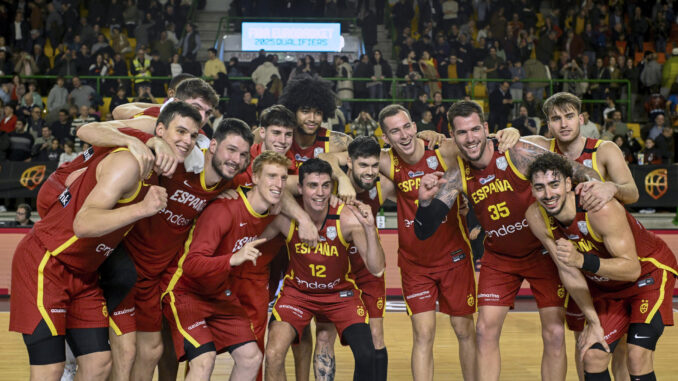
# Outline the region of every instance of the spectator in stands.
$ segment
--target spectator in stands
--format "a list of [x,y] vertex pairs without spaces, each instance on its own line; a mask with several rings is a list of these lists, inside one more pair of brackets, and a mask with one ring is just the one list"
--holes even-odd
[[354,119],[350,126],[351,133],[353,137],[364,136],[373,136],[378,126],[377,122],[373,119],[369,112],[363,108],[359,113],[358,117]]
[[495,132],[505,129],[508,122],[508,118],[512,105],[512,99],[509,91],[510,85],[508,81],[505,81],[491,93],[489,99],[490,114],[488,120],[490,131]]
[[78,155],[79,154],[75,152],[73,142],[69,141],[66,141],[63,146],[63,151],[60,156],[58,166],[60,166],[65,163],[67,163],[75,159]]
[[31,219],[32,210],[29,204],[23,203],[18,205],[16,210],[15,219],[10,226],[15,227],[31,227],[35,224]]
[[628,134],[629,129],[627,125],[622,119],[622,113],[620,110],[616,109],[611,113],[611,119],[615,125],[615,133],[618,134],[625,136]]
[[524,106],[519,106],[519,112],[518,117],[511,122],[513,128],[517,128],[521,136],[534,135],[539,133],[536,123],[534,119],[529,117],[527,108]]
[[605,140],[612,141],[616,135],[615,130],[615,125],[613,121],[611,120],[606,120],[604,123],[604,128],[601,134],[601,140]]
[[89,73],[89,69],[95,58],[91,54],[88,45],[82,44],[78,50],[78,51],[75,63],[78,75],[86,75]]
[[662,94],[667,96],[671,87],[677,82],[678,76],[678,47],[673,47],[671,57],[667,59],[662,68],[662,86],[663,90]]
[[44,106],[43,104],[42,97],[38,90],[36,82],[33,80],[29,80],[27,83],[28,90],[22,99],[21,105],[24,106],[29,105],[26,96],[30,96],[32,100],[32,105],[38,106],[42,108]]
[[132,51],[130,43],[127,37],[123,34],[122,34],[118,28],[113,28],[111,31],[111,45],[114,52],[123,55],[128,53]]
[[395,4],[393,5],[392,12],[392,17],[394,25],[398,33],[399,33],[409,26],[411,20],[414,13],[413,6],[412,2],[405,0],[400,0]]
[[[360,56],[360,60],[355,68],[354,73],[354,78],[370,78],[373,70],[370,65],[370,60],[368,55],[364,54]],[[363,99],[368,97],[367,82],[363,81],[358,81],[353,83],[355,98]]]
[[[575,59],[571,59],[569,62],[560,69],[560,73],[563,79],[568,80],[582,80],[586,79],[584,72],[580,67]],[[585,91],[584,86],[582,86],[582,82],[565,82],[563,85],[563,91],[569,92],[576,95],[581,98]]]
[[335,73],[335,69],[333,65],[329,63],[327,53],[321,53],[320,56],[319,61],[317,64],[316,71],[321,77],[326,78],[333,77]]
[[642,10],[640,6],[636,6],[634,10],[634,14],[630,22],[631,26],[631,36],[630,40],[632,47],[634,51],[643,51],[643,43],[648,32],[650,28],[649,23],[646,17],[642,15]]
[[600,139],[600,133],[597,125],[590,120],[589,112],[583,110],[582,115],[584,123],[580,125],[580,134],[585,137],[595,139]]
[[138,84],[137,91],[137,95],[134,99],[134,102],[151,103],[158,103],[152,93],[150,83],[146,82]]
[[152,43],[152,47],[157,51],[162,62],[166,63],[170,62],[172,56],[175,52],[175,43],[168,39],[167,31],[161,31],[159,40]]
[[641,137],[645,140],[649,139],[656,140],[658,136],[662,134],[664,127],[669,125],[666,122],[664,114],[659,113],[655,117],[653,121],[646,126],[641,129]]
[[182,57],[186,58],[193,61],[197,58],[197,54],[200,48],[201,44],[200,36],[195,24],[189,23],[185,26],[186,33],[183,38],[181,42],[182,50]]
[[429,106],[428,101],[428,95],[425,91],[421,91],[418,95],[416,100],[412,103],[409,110],[411,117],[413,121],[418,121],[422,119],[424,111],[428,110]]
[[[548,78],[545,64],[534,58],[531,58],[524,62],[523,66],[526,74],[526,79],[533,80],[526,84],[527,91],[532,93],[535,99],[540,100],[544,98],[544,88],[549,84],[546,82],[533,82],[536,80]],[[540,114],[532,114],[530,115],[542,115]]]
[[[273,55],[267,55],[261,63],[261,64],[256,67],[251,76],[253,81],[255,85],[260,84],[267,86],[270,82],[273,75],[281,76],[278,68],[273,62]],[[301,68],[300,71],[304,71]]]
[[272,95],[264,85],[258,82],[255,86],[256,98],[258,99],[256,108],[259,115],[262,111],[275,104],[277,100],[274,95]]
[[14,22],[10,26],[10,40],[11,46],[15,47],[18,50],[23,50],[27,51],[30,50],[30,39],[29,35],[30,27],[28,23],[24,19],[24,14],[22,10],[18,10],[15,15]]
[[26,88],[23,81],[18,74],[14,74],[11,81],[10,86],[10,100],[13,102],[19,103],[26,92]]
[[55,84],[50,91],[47,98],[47,108],[48,112],[47,117],[47,121],[52,122],[57,119],[59,110],[67,105],[68,101],[68,90],[64,86],[65,82],[62,77],[58,77]]
[[[385,91],[385,87],[389,84],[383,81],[385,78],[389,78],[393,76],[392,70],[390,64],[384,59],[380,50],[376,49],[372,53],[372,57],[370,61],[370,68],[369,77],[373,80],[367,83],[368,95],[370,99],[384,99],[389,91]],[[371,114],[376,116],[381,108],[381,102],[370,102]]]
[[[78,34],[83,44],[89,47],[95,43],[97,39],[97,35],[92,25],[96,24],[100,24],[100,21],[92,21],[90,25],[86,17],[80,17],[80,22],[78,26]],[[101,4],[101,2],[93,2],[90,9],[87,11],[92,12],[92,8],[98,8]]]
[[153,31],[155,28],[155,22],[153,16],[150,12],[145,12],[143,17],[141,21],[136,27],[134,33],[135,39],[136,37],[137,47],[142,46],[148,46],[153,39]]
[[11,133],[15,130],[18,118],[14,113],[14,107],[12,103],[6,103],[4,106],[4,111],[3,118],[0,122],[0,131],[7,133]]
[[[448,79],[454,79],[465,78],[469,75],[463,70],[463,65],[459,64],[457,56],[453,53],[441,63],[441,67],[442,77]],[[443,88],[443,93],[446,98],[457,99],[462,99],[465,94],[465,82],[445,81],[442,86]]]
[[450,132],[448,126],[447,114],[447,110],[450,106],[443,102],[442,92],[438,91],[434,93],[433,99],[433,103],[429,107],[430,112],[431,110],[433,120],[432,121],[435,127],[435,131],[443,134],[448,137],[450,136]]
[[137,23],[141,17],[141,15],[136,5],[134,0],[127,0],[126,3],[127,4],[123,12],[123,19],[125,24],[125,28],[127,33],[130,37],[134,37],[134,31],[136,27]]
[[643,156],[643,164],[649,165],[647,164],[655,165],[663,163],[663,153],[656,145],[653,139],[647,138],[649,139],[645,139],[645,146],[640,152]]
[[63,108],[58,111],[58,120],[51,124],[50,129],[52,130],[52,134],[59,140],[60,144],[63,144],[67,140],[75,138],[70,134],[71,128],[71,122],[67,108]]
[[151,76],[150,68],[151,64],[151,60],[146,57],[144,47],[137,48],[137,53],[132,62],[130,69],[130,74],[135,77],[134,81],[135,85],[135,90],[139,93],[139,87],[146,85],[150,85],[150,80],[146,78]]
[[252,96],[249,91],[245,91],[240,98],[232,98],[229,102],[227,112],[226,114],[230,117],[238,118],[246,122],[249,126],[253,126],[257,124],[257,111],[256,106],[252,102]]
[[34,142],[34,138],[28,130],[25,122],[17,118],[15,130],[8,134],[9,140],[10,142],[8,160],[13,161],[30,161],[32,149]]
[[661,64],[658,63],[656,53],[648,51],[645,54],[644,63],[644,67],[640,75],[640,80],[643,85],[647,88],[652,88],[656,86],[661,86],[662,82],[662,69]]
[[97,42],[92,45],[92,49],[91,50],[92,54],[98,54],[101,49],[101,54],[105,51],[109,51],[109,54],[114,54],[114,50],[113,49],[110,45],[108,40],[104,34],[103,33],[99,33],[97,37]]
[[7,51],[2,48],[0,48],[0,75],[9,75],[13,74],[14,70],[13,71],[13,66],[10,59],[9,60]]
[[38,68],[32,56],[26,51],[20,51],[16,60],[14,67],[14,72],[19,75],[24,76],[32,76],[38,74]]
[[[31,155],[35,160],[40,161],[47,161],[47,156],[46,158],[47,153],[51,147],[53,138],[55,139],[51,132],[51,129],[47,126],[43,126],[40,133],[41,135],[35,139],[32,149]],[[58,156],[56,158],[58,161]],[[58,146],[58,139],[57,144]]]
[[346,118],[350,120],[351,117],[352,103],[346,100],[353,98],[353,81],[349,80],[353,75],[353,70],[351,66],[348,62],[348,57],[344,56],[335,56],[335,64],[336,72],[334,76],[341,78],[346,78],[343,80],[338,80],[336,84],[336,90],[338,98],[342,101],[341,108]]
[[79,77],[75,75],[72,79],[73,88],[69,94],[68,99],[70,103],[75,105],[78,107],[85,106],[89,107],[92,103],[93,98],[95,94],[95,90],[90,86],[82,83]]
[[183,67],[180,61],[180,57],[178,53],[176,53],[172,56],[172,60],[170,63],[170,74],[172,78],[176,77],[178,75],[183,73]]
[[420,120],[416,122],[417,132],[426,131],[433,131],[438,132],[434,123],[433,122],[433,117],[431,111],[427,108],[422,114]]
[[428,50],[423,50],[420,58],[418,62],[420,71],[422,73],[422,77],[428,79],[427,86],[424,90],[431,95],[437,91],[441,90],[441,85],[438,80],[440,77],[438,72],[437,63],[430,55]]
[[659,151],[662,159],[663,164],[674,164],[674,151],[675,147],[673,127],[667,125],[662,129],[662,134],[658,136],[655,140],[655,144]]
[[51,161],[58,162],[62,153],[64,152],[60,144],[58,139],[52,137],[50,148],[45,151],[41,151],[40,156],[36,159],[39,161]]
[[[422,74],[419,68],[419,65],[416,59],[416,53],[412,49],[398,67],[396,74],[397,77],[407,79],[407,81],[400,84],[404,89],[403,98],[414,99],[420,92],[424,91],[422,83],[416,81],[422,78]],[[354,83],[354,87],[360,86],[359,83]],[[357,70],[355,76],[358,77]]]
[[604,119],[608,119],[612,118],[612,112],[617,110],[617,107],[614,101],[610,96],[606,96],[605,103],[605,107],[603,110],[603,117]]
[[76,135],[77,131],[82,125],[94,122],[96,122],[96,118],[90,115],[90,107],[85,105],[79,108],[79,114],[73,120],[71,124],[71,136],[75,137],[74,143],[76,148],[80,148],[80,142]]
[[[489,54],[483,58],[484,65],[486,68],[486,74],[488,79],[496,79],[500,78],[499,71],[499,66],[504,62],[501,58],[497,56],[497,51],[495,47],[489,47]],[[499,86],[497,82],[488,82],[487,85],[488,91],[490,94]]]
[[49,39],[52,46],[57,46],[61,39],[63,31],[62,27],[63,23],[62,17],[52,1],[47,4],[47,17],[45,22],[45,26],[46,34]]
[[30,116],[31,117],[27,118],[28,130],[36,139],[41,133],[43,127],[46,127],[46,121],[42,117],[42,108],[39,106],[32,106]]
[[77,52],[71,49],[64,45],[62,53],[58,54],[55,58],[54,70],[57,75],[64,76],[70,76],[77,75],[77,68],[76,64]]
[[121,28],[124,24],[124,18],[123,13],[125,9],[125,5],[121,4],[124,0],[110,0],[107,12],[106,12],[103,23],[101,25],[110,29],[114,28]]
[[612,139],[612,140],[619,148],[626,163],[628,164],[632,164],[636,163],[636,159],[633,153],[631,148],[628,144],[627,140],[624,136],[616,134]]

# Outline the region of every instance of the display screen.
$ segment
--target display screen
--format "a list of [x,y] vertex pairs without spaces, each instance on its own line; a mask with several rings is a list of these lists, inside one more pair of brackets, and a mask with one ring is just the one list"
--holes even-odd
[[242,51],[257,51],[262,49],[275,52],[285,51],[304,52],[340,52],[343,46],[343,39],[341,35],[340,23],[277,23],[255,22],[242,22]]

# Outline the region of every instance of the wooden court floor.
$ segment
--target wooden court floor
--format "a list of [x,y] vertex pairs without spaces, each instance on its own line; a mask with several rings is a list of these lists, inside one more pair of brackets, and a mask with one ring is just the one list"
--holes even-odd
[[[506,320],[501,341],[502,361],[502,380],[540,380],[540,371],[541,344],[539,319],[536,312],[511,312]],[[402,312],[387,312],[385,318],[385,338],[389,356],[389,380],[411,380],[410,367],[410,354],[412,334],[409,318]],[[8,331],[9,312],[0,312],[0,380],[27,380],[29,373],[28,358],[20,335]],[[435,369],[435,380],[461,380],[461,372],[458,364],[457,351],[457,344],[446,315],[437,314],[437,330],[434,353]],[[667,327],[659,342],[655,356],[655,368],[658,380],[678,380],[678,327]],[[337,365],[336,380],[352,380],[353,359],[349,347],[342,347],[337,343],[336,347]],[[212,380],[226,380],[233,362],[228,354],[223,354],[217,357],[217,363]],[[572,352],[574,340],[569,332],[567,336],[568,360],[568,381],[577,379],[574,369]],[[294,371],[291,353],[287,356],[287,372],[289,380],[294,380]],[[678,319],[678,314],[674,312],[674,319]]]

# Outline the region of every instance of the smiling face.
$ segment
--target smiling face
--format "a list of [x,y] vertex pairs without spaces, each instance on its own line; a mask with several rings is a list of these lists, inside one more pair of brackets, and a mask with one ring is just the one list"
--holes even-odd
[[379,156],[368,156],[366,157],[358,157],[354,159],[349,156],[347,164],[356,185],[364,190],[372,189],[374,187],[379,174]]
[[468,116],[456,116],[452,121],[454,129],[453,134],[456,143],[463,157],[467,160],[473,162],[480,159],[487,149],[488,124],[485,122],[481,122],[479,115],[476,113],[472,113]]
[[580,125],[584,123],[583,115],[579,114],[574,107],[567,107],[563,108],[553,107],[553,108],[548,117],[548,127],[550,132],[559,142],[568,143],[573,141],[579,137],[580,131]]
[[293,135],[294,129],[290,127],[272,125],[260,129],[260,133],[262,140],[262,145],[264,150],[270,150],[285,155],[291,146],[293,141]]
[[417,130],[416,125],[404,111],[401,111],[396,114],[385,118],[384,117],[383,126],[384,135],[389,143],[396,151],[400,156],[408,156],[414,154],[416,147],[416,136]]
[[307,107],[302,107],[297,110],[296,114],[298,127],[298,132],[305,135],[315,135],[322,122],[323,118],[323,112],[317,108]]
[[283,191],[288,175],[288,169],[281,165],[276,163],[268,163],[263,165],[261,172],[253,174],[253,182],[256,186],[257,191],[268,204],[276,204],[281,201]]
[[200,127],[194,119],[177,114],[170,122],[168,126],[166,126],[162,123],[158,123],[156,127],[156,135],[160,137],[168,143],[181,163],[187,157],[195,145],[199,132]]
[[210,104],[203,98],[189,98],[191,99],[182,100],[194,107],[201,114],[202,120],[201,127],[205,125],[212,113],[212,108]]
[[250,144],[238,134],[229,134],[219,143],[213,139],[210,144],[210,151],[213,155],[212,160],[212,165],[217,173],[224,179],[229,180],[236,176],[239,173],[245,170],[249,164],[250,156]]
[[301,185],[298,185],[299,191],[302,196],[304,207],[307,211],[321,212],[328,207],[328,203],[332,188],[332,181],[329,174],[312,172],[305,176]]
[[546,211],[549,215],[556,216],[562,211],[567,200],[567,195],[571,188],[571,178],[563,178],[562,174],[550,170],[546,172],[537,172],[532,175],[532,193],[539,203]]

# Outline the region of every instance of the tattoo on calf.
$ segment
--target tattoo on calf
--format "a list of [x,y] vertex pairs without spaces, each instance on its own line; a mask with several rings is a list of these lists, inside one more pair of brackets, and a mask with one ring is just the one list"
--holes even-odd
[[336,365],[335,358],[333,354],[327,353],[327,350],[323,350],[323,352],[315,356],[316,372],[316,381],[333,381],[335,376],[336,369]]

